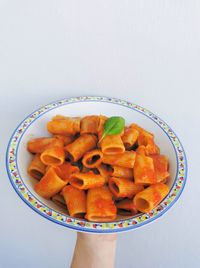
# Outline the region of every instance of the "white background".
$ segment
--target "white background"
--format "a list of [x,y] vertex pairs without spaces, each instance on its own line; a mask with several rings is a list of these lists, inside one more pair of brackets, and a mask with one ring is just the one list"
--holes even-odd
[[189,165],[188,181],[180,200],[173,208],[156,222],[131,232],[119,234],[116,261],[116,268],[132,268],[136,267],[149,268],[196,268],[200,267],[200,230],[199,201],[200,177],[199,172],[200,160],[199,151],[200,128],[199,95],[200,85],[200,2],[183,0],[153,1],[102,0],[84,1],[52,0],[34,1],[20,0],[16,1],[0,0],[0,104],[1,124],[0,132],[1,154],[0,175],[0,267],[59,268],[69,267],[76,236],[76,232],[52,223],[38,215],[20,200],[10,185],[5,168],[5,152],[9,137],[14,129],[21,120],[35,109],[52,101],[72,96],[87,95],[101,95],[117,97],[142,105],[161,117],[175,130],[185,147]]

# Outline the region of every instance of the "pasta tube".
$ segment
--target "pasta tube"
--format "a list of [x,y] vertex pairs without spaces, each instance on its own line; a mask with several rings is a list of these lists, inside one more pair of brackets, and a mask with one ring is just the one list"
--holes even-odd
[[108,187],[105,186],[97,188],[89,189],[87,195],[87,203],[86,201],[87,212],[85,216],[86,219],[90,221],[97,222],[109,222],[115,220],[117,211],[116,207],[112,199],[112,195],[108,188]]
[[160,150],[158,146],[155,144],[154,139],[154,135],[151,133],[142,128],[136,124],[132,124],[131,123],[130,128],[138,130],[139,134],[138,139],[138,145],[144,145],[146,150],[146,155],[157,154],[159,154]]
[[64,146],[65,146],[71,143],[75,140],[75,137],[73,136],[57,135],[54,135],[55,138],[59,139],[63,142]]
[[147,134],[148,136],[148,134],[152,136],[154,135],[143,128],[138,125],[134,123],[129,126],[129,127],[138,131],[140,135],[141,132],[142,134],[142,132]]
[[100,143],[101,148],[103,153],[106,154],[113,155],[117,154],[121,154],[125,152],[125,148],[121,138],[121,135],[119,134],[117,135],[108,135],[102,139],[102,141]]
[[86,173],[75,173],[70,176],[70,184],[76,188],[81,189],[87,189],[99,187],[103,186],[105,183],[105,178],[100,175],[93,173],[95,172],[90,171]]
[[165,179],[169,177],[168,166],[168,158],[166,156],[162,155],[152,155],[151,157],[153,160],[155,171],[156,176],[156,180],[157,182],[161,182],[165,181]]
[[46,171],[46,167],[42,162],[40,158],[40,154],[36,154],[30,163],[28,168],[28,172],[30,175],[32,177],[38,180],[40,180],[42,178]]
[[99,119],[98,134],[98,139],[100,140],[103,134],[104,130],[104,125],[106,121],[108,118],[108,117],[101,115],[100,114]]
[[112,174],[113,177],[121,177],[129,179],[131,179],[132,181],[133,177],[133,169],[131,168],[127,168],[116,166],[112,166],[113,171]]
[[95,148],[96,146],[97,140],[96,136],[89,134],[83,134],[73,142],[70,144],[66,146],[65,145],[65,150],[66,150],[68,154],[70,159],[74,162],[78,161],[86,152]]
[[153,135],[150,134],[145,132],[141,132],[139,135],[138,140],[138,145],[141,146],[139,145],[144,145],[145,147],[145,151],[147,155],[158,154],[160,153],[159,147],[155,144]]
[[125,199],[120,201],[116,204],[118,214],[121,215],[129,216],[137,214],[138,211],[137,210],[135,205],[133,201],[129,199]]
[[135,183],[140,184],[152,184],[156,183],[156,177],[153,160],[152,158],[144,155],[137,154],[135,164],[133,170]]
[[60,171],[61,176],[64,181],[69,182],[71,174],[78,172],[79,172],[79,168],[77,166],[73,166],[70,162],[65,162],[61,165],[57,166],[57,167]]
[[145,188],[141,185],[138,185],[129,180],[125,179],[126,178],[121,178],[111,177],[108,182],[109,184],[109,188],[110,190],[116,198],[130,197],[128,198],[130,198],[137,193],[143,190]]
[[46,149],[41,155],[41,161],[46,165],[59,165],[63,164],[65,159],[65,155],[64,148],[62,147],[53,147]]
[[56,146],[60,147],[63,146],[63,141],[60,140],[56,138],[44,137],[40,138],[37,138],[33,139],[28,142],[27,147],[28,151],[32,153],[38,153],[40,154],[45,150],[51,147]]
[[35,191],[41,196],[48,199],[56,194],[61,191],[61,190],[67,183],[66,181],[62,180],[62,176],[58,168],[56,167],[51,166],[47,171],[46,173],[39,182],[35,184]]
[[85,167],[92,168],[98,167],[101,163],[102,162],[103,152],[102,154],[101,150],[96,149],[85,153],[83,157],[82,162]]
[[127,130],[126,128],[123,137],[122,135],[122,140],[126,149],[130,149],[137,141],[139,135],[139,131],[135,129],[131,128],[127,128]]
[[102,162],[110,165],[122,167],[129,168],[133,168],[134,166],[136,154],[134,151],[126,151],[122,154],[118,155],[110,155],[104,154],[103,157]]
[[102,164],[98,166],[97,169],[101,176],[105,178],[105,183],[109,182],[108,181],[108,178],[111,176],[112,172],[112,168],[110,167],[107,166],[109,165]]
[[142,155],[146,156],[146,149],[144,145],[140,145],[136,150],[136,153]]
[[68,185],[62,189],[62,194],[65,200],[70,216],[77,218],[83,218],[86,212],[86,195],[84,191],[73,187],[74,186]]
[[98,132],[99,120],[99,116],[92,115],[90,116],[86,116],[81,119],[80,132],[81,135],[87,133],[93,134],[97,134]]
[[64,117],[57,116],[57,118],[55,117],[50,121],[47,124],[47,128],[49,132],[53,134],[68,135],[72,135],[72,136],[79,132],[80,132],[80,118],[78,117]]
[[133,200],[134,200],[134,203],[137,209],[138,210],[142,212],[147,213],[151,211],[154,208],[166,197],[169,192],[169,189],[167,185],[162,183],[158,183],[153,185],[152,185],[147,188],[144,190],[136,194]]
[[65,208],[63,209],[67,209],[65,201],[62,195],[61,194],[57,194],[55,195],[51,198],[54,203],[60,207]]

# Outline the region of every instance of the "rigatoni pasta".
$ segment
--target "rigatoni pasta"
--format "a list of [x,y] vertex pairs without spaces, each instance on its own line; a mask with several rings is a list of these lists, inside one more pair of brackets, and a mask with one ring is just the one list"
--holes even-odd
[[107,183],[108,182],[108,178],[112,175],[113,170],[112,169],[109,165],[103,164],[101,164],[96,168],[100,175],[105,178],[105,182]]
[[130,198],[137,193],[143,190],[144,188],[142,185],[136,184],[133,182],[124,178],[111,177],[109,180],[109,188],[111,192],[112,192],[115,197],[120,198],[124,198],[126,197]]
[[121,154],[125,152],[125,148],[121,138],[121,135],[117,134],[119,135],[108,135],[104,138],[102,140],[100,143],[100,146],[103,153],[109,155],[114,155]]
[[78,161],[84,154],[90,150],[95,148],[97,143],[97,139],[95,135],[88,134],[84,134],[79,137],[73,142],[65,147],[66,152],[67,152],[70,159],[71,160],[74,162]]
[[103,186],[105,183],[105,178],[100,175],[98,175],[91,171],[84,173],[78,172],[80,173],[75,173],[70,176],[70,184],[75,187],[79,189],[85,189],[83,190],[94,188]]
[[69,162],[65,162],[61,165],[57,166],[57,169],[59,169],[61,178],[68,183],[70,180],[70,176],[74,173],[76,173],[80,171],[78,166],[75,166],[73,165]]
[[135,151],[126,151],[122,154],[120,154],[120,157],[118,154],[112,155],[104,154],[102,160],[103,163],[116,166],[127,168],[133,168],[134,166],[136,155]]
[[169,189],[167,185],[163,183],[158,183],[153,185],[152,185],[144,190],[135,195],[134,200],[133,200],[136,207],[139,211],[146,213],[150,212],[153,208],[159,204],[162,200],[169,192]]
[[36,154],[36,153],[40,154],[45,150],[52,147],[59,147],[63,146],[63,141],[55,137],[49,138],[51,137],[43,137],[41,138],[35,138],[30,140],[27,145],[27,150],[31,153]]
[[54,137],[62,141],[64,145],[65,146],[71,143],[76,139],[74,138],[76,137],[72,136],[58,135],[60,134],[56,135],[54,135]]
[[113,170],[111,174],[114,177],[119,177],[126,178],[132,180],[133,180],[133,170],[132,168],[128,168],[116,166],[112,166],[112,170]]
[[156,177],[154,163],[152,158],[148,156],[140,154],[137,154],[135,164],[133,170],[134,175],[134,179],[137,184],[153,184],[157,182],[156,179]]
[[89,221],[100,222],[108,222],[116,220],[117,214],[130,217],[135,215],[139,212],[149,212],[158,205],[169,192],[169,187],[164,183],[170,179],[168,158],[164,155],[160,154],[160,150],[155,142],[153,134],[134,123],[128,126],[125,126],[123,117],[109,117],[102,115],[87,115],[83,117],[70,117],[62,115],[55,115],[47,124],[47,129],[52,135],[49,137],[41,137],[30,140],[27,145],[27,150],[34,155],[27,169],[28,174],[37,181],[34,187],[36,193],[44,198],[49,199],[61,208],[64,213],[76,218],[84,218]]
[[78,117],[66,117],[58,116],[51,119],[53,120],[47,123],[47,128],[49,132],[53,134],[66,135],[71,136],[69,135],[74,135],[79,132],[80,132],[80,118]]
[[51,199],[55,204],[62,208],[67,209],[66,206],[66,204],[64,198],[61,194],[55,194]]
[[62,189],[62,196],[63,196],[67,206],[70,216],[78,218],[83,218],[86,212],[86,195],[84,191],[73,187],[74,186],[68,185]]
[[49,148],[42,152],[42,153],[40,157],[41,161],[46,165],[59,165],[63,164],[65,159],[65,154],[64,149],[65,148],[56,146],[57,147],[52,146],[54,147]]
[[116,205],[118,214],[120,215],[124,215],[128,216],[137,214],[138,210],[137,210],[135,205],[133,201],[132,200],[127,198],[128,199],[124,199],[118,202],[117,203]]
[[80,132],[81,135],[84,134],[88,133],[93,134],[98,134],[99,118],[99,116],[91,115],[93,116],[86,116],[81,119],[81,123]]
[[40,180],[42,178],[46,171],[46,164],[45,166],[43,162],[42,162],[40,158],[40,154],[36,154],[31,161],[28,167],[28,172],[30,175],[32,177],[38,180]]
[[130,128],[126,128],[124,133],[122,137],[122,140],[126,149],[131,149],[136,142],[137,142],[139,135],[139,131],[136,129],[129,127]]
[[116,218],[117,210],[113,200],[112,199],[112,195],[108,188],[108,187],[105,186],[97,188],[89,189],[87,195],[87,212],[85,218],[89,220],[89,221],[100,222],[107,222],[112,221]]
[[57,168],[53,166],[49,168],[46,173],[39,182],[35,184],[35,191],[41,196],[48,199],[49,198],[60,192],[62,189],[67,183],[66,181],[62,179],[62,176],[58,168]]
[[93,168],[97,167],[101,164],[103,156],[103,154],[101,150],[97,149],[96,149],[85,153],[82,160],[83,165],[88,168]]

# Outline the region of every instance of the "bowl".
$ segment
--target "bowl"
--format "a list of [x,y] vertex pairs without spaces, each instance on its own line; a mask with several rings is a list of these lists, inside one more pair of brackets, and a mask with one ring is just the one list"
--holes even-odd
[[[84,97],[74,97],[56,101],[38,109],[26,117],[17,127],[14,131],[11,137],[7,148],[6,161],[7,172],[11,183],[13,187],[21,199],[31,208],[36,212],[47,219],[63,226],[84,232],[107,233],[119,232],[131,230],[145,225],[159,218],[173,206],[180,196],[183,190],[187,176],[187,162],[185,153],[180,141],[172,129],[160,118],[148,110],[140,106],[124,100],[106,97],[82,96]],[[32,157],[26,148],[28,140],[32,138],[44,136],[50,136],[46,129],[46,123],[56,114],[71,116],[82,116],[96,114],[102,114],[108,116],[121,116],[125,118],[127,125],[133,122],[155,134],[155,142],[160,147],[162,155],[163,154],[169,157],[169,165],[170,179],[167,181],[170,188],[170,192],[160,204],[148,213],[141,213],[135,216],[124,217],[126,216],[119,217],[113,222],[104,223],[90,222],[86,220],[74,218],[66,214],[65,210],[60,207],[50,200],[47,200],[39,196],[34,190],[34,184],[37,182],[27,174],[27,167]]]

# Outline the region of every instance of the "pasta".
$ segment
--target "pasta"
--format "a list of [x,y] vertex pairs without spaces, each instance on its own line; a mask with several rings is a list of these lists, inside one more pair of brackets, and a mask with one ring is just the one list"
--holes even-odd
[[144,145],[142,145],[138,146],[138,148],[136,149],[136,153],[142,155],[144,155],[145,157],[146,153],[146,149]]
[[138,125],[134,123],[129,126],[129,127],[138,131],[140,135],[140,133],[145,133],[151,135],[152,136],[154,135],[143,128]]
[[153,154],[157,154],[159,153],[159,149],[154,142],[154,138],[153,135],[150,134],[145,132],[143,132],[139,134],[138,141],[138,142],[139,147],[140,145],[144,145],[145,147],[146,154],[150,155]]
[[162,201],[163,198],[168,194],[169,190],[168,186],[165,184],[161,183],[157,183],[157,184],[152,185],[144,190],[135,195],[134,199],[134,203],[137,209],[138,210],[142,212],[147,213],[149,212]]
[[99,119],[98,134],[98,139],[100,140],[102,136],[104,129],[104,125],[106,121],[108,118],[108,117],[101,115],[100,114]]
[[61,194],[57,194],[55,195],[51,198],[54,203],[60,207],[66,209],[66,204],[64,199],[62,195]]
[[32,153],[34,154],[37,153],[41,154],[43,151],[54,146],[58,147],[63,146],[63,141],[60,140],[56,138],[43,137],[41,138],[36,138],[29,141],[27,145],[27,150]]
[[62,147],[52,147],[50,148],[49,148],[44,151],[43,152],[40,157],[42,162],[46,165],[59,165],[63,164],[65,159],[65,155],[64,148]]
[[100,149],[96,149],[85,153],[85,155],[83,157],[82,162],[85,167],[89,168],[93,168],[97,167],[101,164],[102,160],[103,154]]
[[33,158],[29,165],[28,170],[28,174],[29,172],[30,176],[38,180],[40,180],[43,176],[44,175],[46,170],[46,166],[43,163],[40,158],[40,154],[36,154]]
[[63,142],[64,146],[65,146],[71,143],[75,140],[74,136],[70,136],[60,135],[54,135],[55,138],[59,139]]
[[123,215],[124,215],[128,216],[137,214],[137,210],[135,205],[132,200],[128,199],[123,199],[123,200],[118,202],[116,205],[118,214]]
[[130,128],[131,128],[138,131],[139,133],[138,139],[137,142],[139,146],[142,145],[146,146],[145,147],[145,150],[147,155],[155,154],[159,154],[160,153],[159,148],[155,143],[154,140],[154,135],[151,133],[142,128],[136,124],[131,124]]
[[80,132],[80,118],[78,117],[66,117],[58,116],[51,119],[53,120],[47,123],[47,128],[49,132],[53,134],[66,135],[74,135],[79,132]]
[[157,182],[161,182],[168,178],[169,177],[168,166],[168,158],[166,156],[162,155],[152,155],[151,157],[153,160],[155,171],[156,180]]
[[100,116],[91,115],[93,116],[86,116],[82,118],[81,123],[80,133],[81,135],[87,133],[93,134],[97,134],[98,133],[99,117]]
[[105,186],[101,187],[92,189],[89,189],[87,195],[87,212],[85,218],[89,220],[89,221],[100,222],[108,222],[114,220],[116,217],[117,210],[115,205],[112,199],[112,195],[108,188]]
[[100,175],[98,175],[91,171],[84,173],[78,172],[80,173],[75,173],[70,176],[70,184],[75,187],[79,189],[87,189],[99,187],[103,186],[105,183],[105,178]]
[[104,154],[103,157],[102,162],[106,164],[122,167],[129,168],[133,168],[134,166],[136,154],[135,151],[126,151],[122,154],[120,154],[120,158],[118,154],[114,155],[110,155]]
[[127,168],[116,166],[112,166],[113,172],[110,174],[114,177],[119,177],[126,178],[132,180],[133,180],[133,172],[132,168]]
[[114,196],[118,198],[122,198],[126,197],[130,198],[137,193],[143,190],[145,188],[141,185],[135,184],[135,183],[129,180],[122,178],[111,177],[109,180],[109,188],[111,192],[112,192]]
[[86,212],[86,195],[84,191],[73,187],[72,185],[66,185],[62,190],[62,194],[65,200],[70,216],[78,218],[83,218]]
[[128,127],[130,128],[125,129],[124,135],[122,136],[122,140],[126,149],[130,149],[137,141],[139,135],[139,131],[136,129],[132,128]]
[[105,178],[105,182],[107,183],[108,182],[108,178],[110,177],[112,173],[112,169],[108,166],[105,164],[100,164],[97,168],[98,171],[101,176]]
[[160,155],[156,155],[146,156],[143,154],[139,153],[138,155],[137,153],[136,161],[134,167],[134,175],[135,181],[136,183],[145,184],[155,184],[155,183],[164,181],[165,179],[169,177],[168,166],[168,160],[166,156]]
[[89,134],[83,134],[73,142],[65,147],[65,149],[69,156],[72,161],[75,162],[79,160],[86,152],[96,147],[97,140],[96,136]]
[[70,176],[74,173],[75,173],[79,172],[79,168],[77,166],[73,166],[70,162],[65,162],[61,165],[57,166],[58,170],[59,168],[61,178],[65,181],[68,182],[69,182],[70,178]]
[[35,191],[41,196],[48,199],[49,198],[60,192],[62,189],[67,183],[66,181],[65,181],[61,178],[62,176],[58,168],[52,166],[52,167],[49,168],[46,173],[41,179],[38,183],[35,184]]
[[121,138],[121,135],[108,135],[104,138],[103,138],[100,144],[101,149],[104,154],[111,155],[121,154],[125,152],[125,148]]
[[133,170],[135,183],[139,184],[152,184],[156,183],[156,179],[154,163],[152,158],[144,155],[137,154],[135,164]]
[[60,207],[61,212],[76,218],[83,218],[89,221],[98,222],[109,222],[114,221],[119,218],[132,217],[140,212],[147,213],[157,206],[166,196],[169,191],[167,184],[170,178],[168,158],[164,155],[160,154],[160,149],[156,144],[152,133],[134,123],[126,127],[123,118],[119,117],[109,118],[103,115],[89,115],[82,117],[69,117],[62,115],[55,115],[47,124],[47,129],[52,136],[46,137],[40,137],[32,139],[27,143],[27,150],[32,154],[32,158],[27,168],[28,174],[37,181],[34,186],[35,192],[42,197],[50,200]]

